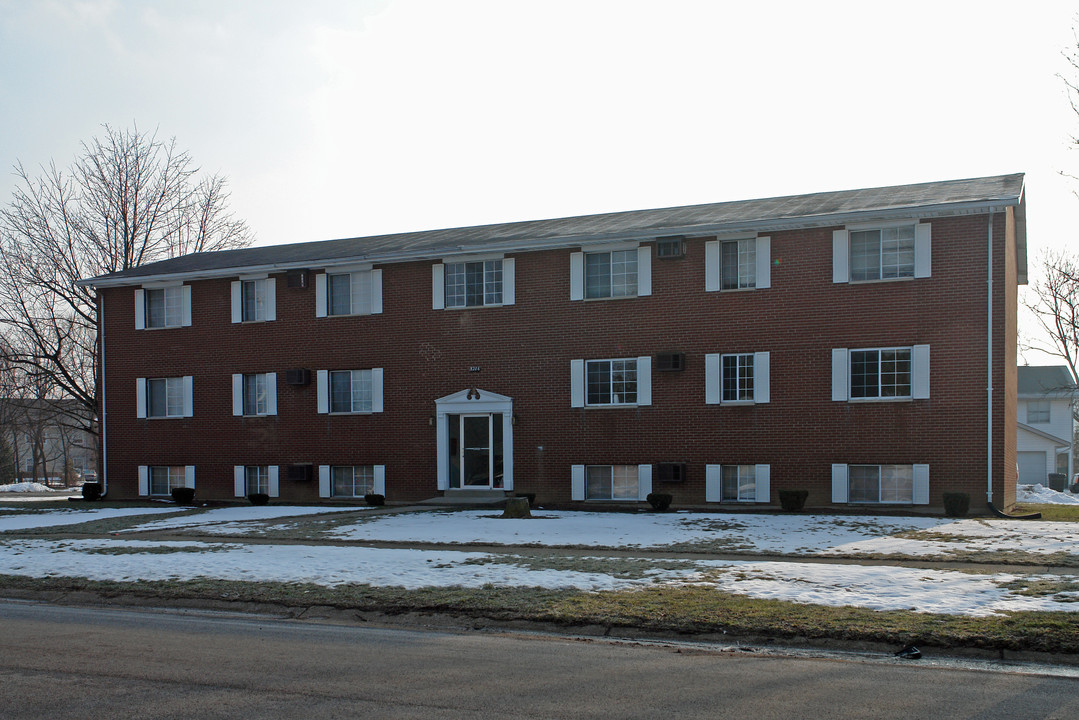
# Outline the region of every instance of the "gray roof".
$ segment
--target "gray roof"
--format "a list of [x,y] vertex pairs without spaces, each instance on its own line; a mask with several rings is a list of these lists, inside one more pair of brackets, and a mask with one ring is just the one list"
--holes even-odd
[[[744,230],[764,231],[835,225],[858,220],[954,215],[1010,206],[1023,207],[1024,181],[1022,173],[1000,176],[686,206],[363,237],[192,254],[82,281],[97,286],[123,285],[152,278],[228,276],[229,272],[330,266],[351,263],[386,263],[485,252],[504,252],[584,245],[606,241],[654,238],[667,235],[703,235]],[[1020,217],[1019,229],[1021,249],[1020,269],[1021,283],[1025,274],[1025,224]]]
[[1050,395],[1067,396],[1076,392],[1077,387],[1067,366],[1019,366],[1018,371],[1018,396],[1046,396]]

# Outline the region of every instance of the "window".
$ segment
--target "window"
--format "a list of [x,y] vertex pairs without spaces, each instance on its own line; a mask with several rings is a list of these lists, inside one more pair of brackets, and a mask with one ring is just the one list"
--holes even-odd
[[329,376],[330,387],[329,412],[334,413],[348,413],[371,412],[373,408],[372,397],[372,370],[352,370],[350,371],[330,371]]
[[585,297],[590,299],[602,298],[636,296],[638,287],[638,249],[585,254]]
[[637,386],[638,359],[625,359],[623,360],[600,360],[586,361],[587,405],[615,405],[636,404],[638,399]]
[[487,260],[471,262],[446,263],[444,267],[445,279],[445,308],[491,305],[499,305],[503,303],[503,260]]
[[1042,424],[1049,423],[1051,419],[1051,405],[1049,400],[1029,400],[1027,403],[1027,424]]
[[269,373],[258,373],[236,374],[232,375],[233,387],[233,416],[264,416],[277,414],[277,373]]
[[354,270],[315,274],[316,317],[378,314],[382,313],[382,269],[356,269]]
[[638,466],[634,465],[602,465],[585,467],[586,479],[586,499],[633,500],[639,499],[638,482]]
[[248,280],[242,282],[242,321],[247,322],[266,320],[266,280]]
[[183,293],[182,286],[172,286],[163,288],[144,289],[145,307],[145,327],[152,328],[178,327],[183,324]]
[[852,350],[850,355],[851,398],[909,398],[912,393],[912,371],[911,348],[886,348],[888,349]]
[[174,378],[158,378],[146,380],[146,416],[151,418],[178,417],[184,417],[184,400],[183,377]]
[[849,236],[850,260],[850,281],[861,281],[915,277],[915,226],[913,225],[867,230],[850,231]]
[[269,466],[245,466],[246,495],[258,493],[270,495],[269,470]]
[[721,289],[726,290],[752,288],[756,287],[756,238],[730,241],[721,242]]
[[849,503],[913,503],[914,493],[914,474],[912,465],[849,465],[848,470],[848,483]]
[[172,489],[186,486],[186,474],[184,466],[150,466],[149,471],[149,495],[169,495]]
[[722,501],[745,501],[752,502],[756,501],[756,474],[754,465],[722,465],[721,473]]
[[754,401],[754,354],[728,354],[721,357],[722,388],[722,402]]
[[265,374],[244,374],[243,379],[243,415],[250,416],[263,415],[267,414],[267,379]]
[[337,497],[362,497],[373,492],[374,482],[374,467],[370,465],[361,466],[331,466],[332,496]]

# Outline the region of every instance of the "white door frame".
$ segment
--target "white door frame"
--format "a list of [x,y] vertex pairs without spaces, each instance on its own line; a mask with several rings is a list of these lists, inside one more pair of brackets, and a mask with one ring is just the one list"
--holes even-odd
[[509,491],[513,490],[513,400],[509,397],[477,388],[470,388],[436,400],[437,486],[438,490],[449,490],[449,438],[447,416],[452,414],[461,415],[501,414],[503,425],[503,490]]

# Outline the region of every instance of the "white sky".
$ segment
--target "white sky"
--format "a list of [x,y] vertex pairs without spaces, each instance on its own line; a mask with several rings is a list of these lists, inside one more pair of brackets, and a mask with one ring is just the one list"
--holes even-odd
[[[1072,245],[1079,182],[1059,176],[1060,170],[1079,174],[1079,158],[1067,149],[1079,126],[1057,74],[1070,72],[1061,52],[1073,44],[1074,4],[1057,0],[905,2],[756,2],[498,0],[238,1],[222,0],[0,0],[0,200],[10,197],[13,163],[66,165],[103,124],[139,127],[176,138],[204,168],[230,177],[233,209],[268,244],[1020,172],[1027,173],[1029,256],[1033,267],[1043,249]],[[1035,365],[1053,360],[1030,354]]]

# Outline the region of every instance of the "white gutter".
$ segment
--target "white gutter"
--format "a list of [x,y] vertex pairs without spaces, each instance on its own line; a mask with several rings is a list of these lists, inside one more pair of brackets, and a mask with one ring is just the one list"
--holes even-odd
[[987,318],[987,503],[992,506],[993,496],[993,349],[993,214],[990,212],[988,220],[988,272],[987,285],[988,291]]
[[101,439],[100,478],[102,496],[107,495],[107,444],[106,421],[107,413],[106,409],[107,395],[105,391],[106,374],[105,369],[105,330],[104,326],[105,318],[103,310],[103,296],[98,292],[98,321],[101,358],[100,366],[101,380],[101,410],[100,425]]

